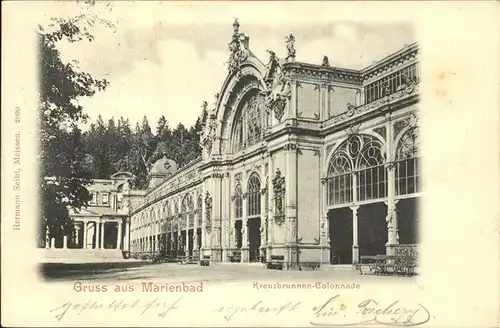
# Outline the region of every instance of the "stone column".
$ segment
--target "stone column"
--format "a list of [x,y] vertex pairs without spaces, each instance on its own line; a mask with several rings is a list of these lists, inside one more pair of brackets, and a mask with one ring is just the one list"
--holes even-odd
[[358,211],[359,205],[355,205],[350,207],[352,211],[353,221],[353,236],[352,257],[352,263],[359,262],[359,253],[358,232]]
[[211,237],[212,245],[211,243],[212,256],[211,260],[215,262],[220,262],[222,259],[222,242],[221,238],[222,228],[222,221],[221,212],[222,208],[221,195],[222,190],[221,189],[223,174],[221,173],[215,173],[212,177],[212,216],[212,221],[211,219],[212,227]]
[[53,238],[55,237],[51,238],[51,244],[50,248],[53,249],[55,249],[55,238]]
[[229,227],[229,247],[230,254],[232,255],[234,250],[236,249],[236,225],[235,227],[236,221],[236,208],[234,194],[235,189],[231,185],[230,187],[230,200],[231,200],[229,212],[230,212],[230,218],[228,223]]
[[291,82],[290,89],[291,94],[290,95],[290,99],[288,109],[288,115],[284,114],[284,119],[287,119],[293,117],[297,117],[298,98],[300,83],[297,81]]
[[102,227],[101,236],[100,234],[101,240],[101,246],[100,244],[101,249],[105,249],[104,241],[105,229],[105,222],[102,222],[101,227]]
[[198,243],[197,239],[198,233],[197,234],[199,216],[201,213],[201,209],[197,209],[198,199],[198,193],[196,190],[194,193],[194,197],[193,201],[195,205],[194,215],[193,222],[193,256],[196,256],[196,254],[198,247]]
[[121,249],[122,239],[122,222],[120,221],[117,226],[118,231],[117,232],[117,249]]
[[222,226],[221,224],[222,234],[222,262],[228,262],[230,258],[228,258],[231,253],[231,226],[230,222],[231,218],[231,204],[230,181],[230,177],[229,173],[224,173],[222,183],[222,197],[221,201],[222,205],[221,214]]
[[68,237],[69,236],[64,235],[63,238],[63,249],[67,249]]
[[328,214],[329,214],[329,210],[328,209],[324,209],[321,226],[322,225],[323,226],[320,238],[320,242],[322,255],[322,263],[326,263],[326,264],[330,263],[331,253],[330,255],[331,250],[331,246],[330,233],[329,226],[330,224]]
[[[242,238],[241,257],[241,262],[249,262],[249,247],[248,242],[249,244],[248,235],[248,220],[246,217],[246,212],[244,209],[243,212],[244,217],[242,219],[242,226],[241,230],[242,234]],[[243,203],[246,204],[246,202]]]
[[100,222],[96,221],[94,221],[94,225],[95,239],[95,245],[94,249],[100,249]]
[[387,149],[388,157],[388,162],[385,167],[387,171],[387,200],[385,203],[387,206],[387,214],[386,219],[388,231],[388,241],[386,244],[386,255],[395,255],[395,246],[399,243],[398,238],[398,223],[396,211],[396,205],[397,201],[395,199],[396,188],[395,165],[393,155],[393,133],[390,114],[387,118],[386,128],[388,137]]
[[269,166],[268,168],[269,176],[267,188],[268,188],[267,196],[268,200],[268,227],[267,225],[268,236],[266,256],[266,261],[270,261],[272,253],[272,246],[274,242],[274,198],[273,185],[272,181],[274,177],[274,167],[273,156],[270,152],[269,161]]
[[208,248],[207,242],[208,238],[207,236],[208,232],[207,232],[206,211],[207,211],[205,201],[206,193],[207,189],[210,189],[205,185],[208,183],[205,179],[202,183],[202,209],[201,213],[202,217],[201,238],[202,245],[201,246],[200,256],[200,260],[202,259],[204,254],[209,247]]
[[182,227],[179,219],[178,219],[176,239],[176,254],[179,254],[179,252],[181,244],[181,238]]
[[328,119],[328,94],[329,86],[325,83],[321,83],[320,86],[320,103],[319,114],[321,119],[324,120]]
[[159,247],[159,236],[158,234],[159,230],[158,221],[155,220],[152,226],[153,232],[153,251],[158,251]]
[[262,180],[261,185],[261,205],[260,232],[260,258],[264,257],[266,253],[267,231],[266,220],[267,222],[267,196],[268,190],[266,184],[265,166],[264,162],[262,166],[261,164],[260,175]]
[[85,220],[83,223],[83,247],[81,248],[86,249],[87,249],[87,223]]
[[153,239],[152,235],[153,231],[153,223],[150,221],[149,220],[148,227],[147,239],[148,241],[148,246],[147,250],[148,252],[152,252],[153,250]]
[[79,238],[80,232],[79,234],[80,229],[79,222],[75,222],[74,227],[75,232],[74,241],[75,247],[78,243]]
[[131,240],[130,231],[130,220],[127,216],[125,223],[125,233],[124,244],[124,248],[123,246],[124,251],[129,251],[130,249],[130,238]]
[[[328,212],[329,214],[328,205],[328,180],[325,176],[320,179],[321,184],[320,189],[321,194],[320,197],[321,208],[320,215],[320,238],[319,242],[321,249],[321,263],[327,264],[330,263],[331,254],[330,253],[330,238],[329,225]],[[326,162],[326,159],[329,154],[323,153],[322,160]],[[323,163],[322,167],[327,167],[326,164],[328,163]],[[327,172],[321,172],[322,175],[327,175]]]
[[285,214],[287,233],[285,242],[287,249],[285,260],[289,265],[294,266],[298,265],[299,261],[298,254],[298,245],[297,240],[298,236],[297,225],[297,154],[298,150],[297,145],[292,143],[285,146],[286,154],[286,169],[285,182],[286,186],[285,193]]
[[189,223],[190,213],[187,213],[186,216],[186,225],[185,242],[185,255],[188,256],[189,256],[189,247],[190,243],[189,242],[189,229],[190,225]]
[[47,224],[45,231],[45,249],[49,249],[50,247],[51,240],[50,239],[50,233],[48,225]]
[[247,181],[247,175],[245,167],[242,174],[242,187],[243,191],[242,198],[242,237],[241,258],[241,262],[249,262],[249,249],[248,230],[247,223],[248,225],[247,212],[247,186],[248,188]]

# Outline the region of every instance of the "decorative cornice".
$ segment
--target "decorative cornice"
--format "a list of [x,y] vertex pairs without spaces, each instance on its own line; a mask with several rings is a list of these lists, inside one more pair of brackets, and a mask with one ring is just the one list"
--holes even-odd
[[411,98],[418,94],[420,85],[416,84],[409,94],[406,89],[399,90],[388,96],[384,97],[372,102],[354,108],[354,112],[351,116],[347,111],[345,112],[331,117],[323,123],[325,128],[330,126],[339,124],[349,120],[354,119],[360,115],[378,110],[386,106],[390,105],[391,107],[395,106],[398,102]]
[[361,71],[362,76],[365,83],[369,80],[376,80],[380,76],[386,73],[398,70],[407,64],[407,63],[415,61],[417,57],[419,52],[419,48],[417,43],[412,43],[414,44],[406,46],[398,52],[396,52],[366,68]]
[[289,70],[293,79],[321,81],[323,83],[328,83],[338,82],[350,84],[361,85],[362,81],[361,73],[356,70],[346,69],[334,67],[324,67],[324,66],[306,63],[297,62],[295,63],[288,63],[284,64],[284,69]]

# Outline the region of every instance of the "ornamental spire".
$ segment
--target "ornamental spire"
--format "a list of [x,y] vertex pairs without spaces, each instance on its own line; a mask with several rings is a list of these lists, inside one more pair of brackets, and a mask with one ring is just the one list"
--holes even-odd
[[239,29],[240,25],[238,19],[239,18],[235,18],[235,20],[233,24],[234,34],[234,35],[238,35],[239,33]]
[[227,62],[229,73],[232,73],[240,70],[240,64],[247,59],[249,53],[248,50],[248,44],[249,38],[244,35],[244,33],[240,33],[239,30],[240,25],[238,20],[236,17],[233,26],[233,35],[228,47],[230,51],[230,56],[228,62]]

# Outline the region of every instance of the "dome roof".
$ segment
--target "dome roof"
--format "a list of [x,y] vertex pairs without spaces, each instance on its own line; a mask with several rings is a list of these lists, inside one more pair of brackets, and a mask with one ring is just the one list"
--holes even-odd
[[151,169],[150,171],[150,175],[168,175],[172,174],[177,171],[177,165],[174,160],[169,159],[165,156],[158,160],[153,164]]

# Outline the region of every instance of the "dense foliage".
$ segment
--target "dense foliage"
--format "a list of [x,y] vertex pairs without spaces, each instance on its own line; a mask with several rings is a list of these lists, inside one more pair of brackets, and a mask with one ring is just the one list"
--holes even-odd
[[83,97],[91,97],[97,92],[106,90],[109,81],[92,77],[89,73],[81,71],[77,61],[63,62],[58,48],[59,42],[92,42],[94,37],[90,32],[93,26],[98,24],[114,28],[113,24],[85,10],[96,5],[94,0],[86,0],[81,14],[74,17],[53,19],[52,24],[44,27],[39,26],[38,35],[40,88],[39,93],[40,149],[39,158],[40,166],[38,190],[40,197],[41,218],[39,227],[38,240],[40,247],[44,244],[46,230],[58,242],[62,242],[61,235],[71,237],[73,230],[73,223],[69,213],[70,208],[76,212],[87,206],[92,197],[86,188],[94,178],[109,178],[114,172],[127,171],[134,174],[133,188],[144,188],[147,183],[147,174],[152,163],[164,155],[174,160],[180,168],[200,155],[199,134],[201,127],[199,122],[189,129],[180,124],[173,130],[163,115],[159,120],[154,134],[146,117],[132,131],[128,119],[120,117],[117,122],[112,118],[105,124],[100,116],[84,134],[79,127],[89,119],[79,101]]
[[78,102],[79,98],[92,96],[98,91],[105,90],[108,84],[106,80],[95,79],[89,74],[80,70],[77,62],[64,63],[61,59],[57,44],[63,40],[73,43],[86,40],[91,42],[93,38],[85,26],[95,23],[95,18],[90,16],[79,16],[68,19],[56,19],[53,24],[44,28],[40,26],[38,32],[39,68],[40,87],[39,94],[40,148],[39,156],[40,168],[40,180],[39,187],[41,214],[38,242],[43,243],[46,229],[48,229],[50,237],[57,237],[63,235],[71,235],[72,229],[72,223],[68,213],[69,209],[79,210],[82,206],[86,206],[91,197],[86,187],[90,182],[91,174],[83,166],[85,156],[82,132],[77,125],[81,122],[85,122],[86,118],[82,107]]
[[145,188],[147,184],[147,174],[152,164],[164,155],[173,160],[181,167],[192,161],[201,155],[201,149],[199,145],[201,127],[199,119],[195,125],[188,129],[182,124],[178,124],[176,128],[172,129],[164,115],[159,118],[155,132],[153,132],[145,115],[141,124],[137,124],[133,131],[130,126],[129,120],[121,117],[116,122],[114,118],[105,123],[100,115],[95,122],[90,125],[90,129],[84,133],[84,149],[85,157],[84,166],[87,171],[92,172],[92,178],[108,178],[114,173],[121,171],[128,171],[135,175],[135,179],[132,184],[132,188],[141,189]]

